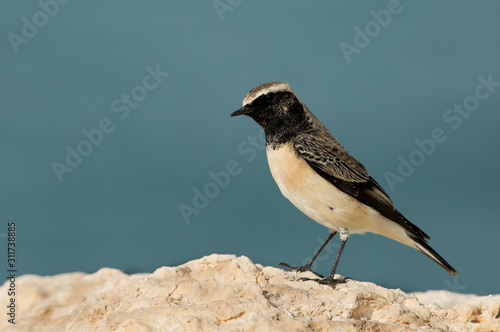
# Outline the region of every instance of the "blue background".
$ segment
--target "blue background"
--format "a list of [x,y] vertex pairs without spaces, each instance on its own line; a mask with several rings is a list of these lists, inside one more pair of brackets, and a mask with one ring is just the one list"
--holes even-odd
[[[498,189],[500,87],[455,129],[443,119],[445,111],[474,93],[480,76],[500,81],[499,3],[494,1],[402,1],[390,21],[347,61],[339,46],[342,42],[354,45],[355,27],[362,29],[374,18],[370,12],[387,9],[388,1],[355,2],[351,1],[232,1],[231,10],[218,14],[212,1],[73,1],[59,5],[58,11],[15,51],[8,33],[22,36],[23,16],[33,23],[33,15],[42,10],[38,2],[1,1],[0,6],[0,113],[0,176],[1,246],[5,256],[7,221],[17,222],[17,258],[19,273],[48,275],[76,271],[94,272],[102,267],[114,267],[129,273],[153,271],[163,265],[173,266],[213,253],[244,254],[255,262],[272,266],[283,260],[293,265],[305,263],[328,233],[326,229],[307,218],[282,196],[271,176],[259,141],[250,153],[249,137],[258,137],[261,129],[248,118],[229,118],[229,114],[240,107],[244,95],[256,85],[270,81],[287,81],[313,112],[388,191],[399,210],[432,237],[431,245],[460,272],[456,280],[418,251],[374,234],[351,236],[337,271],[349,277],[407,291],[439,289],[481,294],[500,293]],[[74,149],[85,137],[81,130],[93,130],[107,117],[115,127],[71,173],[65,173],[60,183],[51,165],[54,161],[65,163],[67,145]],[[398,173],[399,157],[407,158],[417,148],[414,141],[429,138],[436,127],[444,129],[447,139],[392,191],[383,174]],[[186,223],[179,209],[180,204],[193,206],[194,188],[202,191],[212,180],[209,173],[224,170],[231,159],[238,163],[240,172]],[[149,67],[157,67],[170,74],[123,119],[111,109],[112,102],[141,84]],[[329,273],[339,241],[337,237],[315,267],[320,273]]]

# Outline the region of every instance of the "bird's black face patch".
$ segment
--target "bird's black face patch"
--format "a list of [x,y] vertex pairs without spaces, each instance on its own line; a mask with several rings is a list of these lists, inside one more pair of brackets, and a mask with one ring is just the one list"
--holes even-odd
[[250,109],[248,115],[254,119],[264,130],[266,134],[266,139],[275,143],[284,143],[299,131],[303,130],[308,123],[303,106],[295,95],[288,91],[279,91],[277,92],[270,92],[260,96],[244,108]]
[[281,91],[277,92],[270,92],[260,96],[250,104],[245,107],[251,109],[251,113],[249,115],[263,127],[272,123],[282,123],[292,125],[296,123],[304,118],[304,114],[302,106],[296,97],[291,92],[285,91]]

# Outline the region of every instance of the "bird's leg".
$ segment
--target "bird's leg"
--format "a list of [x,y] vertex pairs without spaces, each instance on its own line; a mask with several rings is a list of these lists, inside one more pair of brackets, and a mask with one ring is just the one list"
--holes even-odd
[[282,266],[286,268],[290,271],[292,271],[303,272],[308,271],[312,272],[322,278],[324,277],[321,275],[311,270],[311,267],[314,262],[319,255],[320,253],[334,236],[337,232],[333,231],[334,232],[330,232],[329,236],[327,238],[313,257],[309,260],[307,264],[303,266],[293,267],[283,262],[279,263],[277,266]]
[[350,234],[349,233],[348,229],[344,228],[341,228],[340,233],[341,244],[340,244],[338,252],[332,269],[330,274],[327,278],[317,279],[306,278],[304,277],[297,280],[305,281],[310,280],[316,281],[321,284],[328,284],[334,282],[335,280],[334,276],[342,253],[345,245]]

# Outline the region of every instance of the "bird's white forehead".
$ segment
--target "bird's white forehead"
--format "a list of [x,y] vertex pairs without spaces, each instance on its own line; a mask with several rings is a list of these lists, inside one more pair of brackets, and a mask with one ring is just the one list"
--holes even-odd
[[249,104],[259,97],[266,94],[271,93],[269,92],[288,91],[294,93],[290,86],[285,82],[272,82],[268,83],[265,83],[258,86],[249,91],[244,98],[243,102],[243,106]]

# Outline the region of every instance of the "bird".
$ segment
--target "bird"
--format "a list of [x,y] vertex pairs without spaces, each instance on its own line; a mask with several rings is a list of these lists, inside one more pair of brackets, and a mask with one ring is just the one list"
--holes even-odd
[[[268,82],[260,85],[250,90],[243,99],[242,107],[229,116],[247,115],[263,128],[265,134],[266,152],[270,171],[282,194],[296,207],[311,219],[328,228],[329,235],[314,256],[303,266],[291,266],[284,262],[277,264],[291,271],[303,272],[312,271],[318,278],[302,278],[298,280],[314,280],[321,284],[328,284],[336,282],[335,275],[340,258],[350,234],[376,233],[418,250],[431,259],[455,277],[457,271],[428,244],[429,236],[400,213],[385,190],[373,179],[363,165],[352,156],[334,137],[298,97],[286,82]],[[325,278],[311,269],[312,264],[336,233],[339,233],[341,242],[330,274]]]

